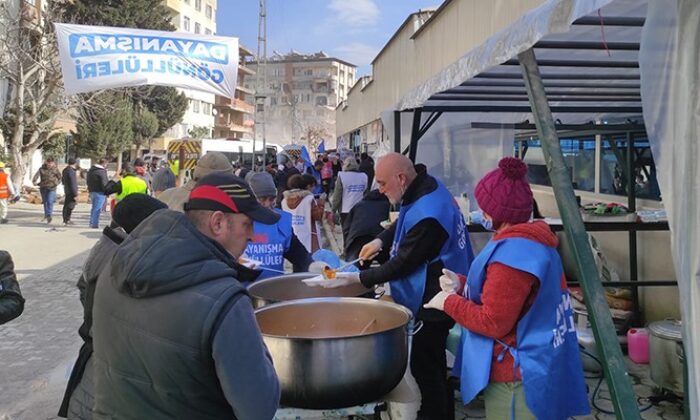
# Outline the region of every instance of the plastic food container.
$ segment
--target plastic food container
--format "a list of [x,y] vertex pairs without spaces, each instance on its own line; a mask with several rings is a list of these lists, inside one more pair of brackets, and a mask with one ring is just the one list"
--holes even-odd
[[628,345],[628,355],[631,360],[639,364],[645,364],[649,363],[649,337],[648,330],[645,328],[634,329],[634,328],[627,331]]

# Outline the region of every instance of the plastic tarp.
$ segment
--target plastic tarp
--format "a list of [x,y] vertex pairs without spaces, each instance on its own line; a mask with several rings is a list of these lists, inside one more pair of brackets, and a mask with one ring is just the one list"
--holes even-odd
[[700,322],[700,200],[700,86],[700,3],[696,0],[656,0],[650,3],[640,50],[640,65],[645,122],[658,172],[658,179],[671,231],[672,254],[680,291],[681,309],[683,320],[683,333],[688,369],[688,385],[691,414],[688,418],[698,418],[700,414],[700,337],[698,329]]

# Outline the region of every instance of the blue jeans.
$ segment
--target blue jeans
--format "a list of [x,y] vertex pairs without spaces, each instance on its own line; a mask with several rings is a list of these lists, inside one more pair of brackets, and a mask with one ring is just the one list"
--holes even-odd
[[44,212],[44,217],[51,217],[53,212],[53,207],[56,200],[56,189],[40,188],[40,192],[42,200]]
[[90,215],[90,226],[93,227],[99,226],[99,218],[103,207],[106,200],[106,196],[102,193],[98,192],[90,192],[90,199],[92,205]]

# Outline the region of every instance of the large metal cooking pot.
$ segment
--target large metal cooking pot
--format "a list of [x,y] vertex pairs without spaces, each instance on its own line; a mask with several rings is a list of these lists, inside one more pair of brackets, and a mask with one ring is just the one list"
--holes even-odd
[[294,273],[269,278],[257,281],[248,286],[248,291],[252,298],[254,307],[257,308],[274,303],[285,301],[309,298],[332,297],[358,297],[366,294],[371,291],[359,283],[337,288],[309,287],[301,281],[319,275],[315,273]]
[[677,320],[666,320],[650,323],[649,328],[651,334],[649,338],[649,355],[651,379],[660,387],[671,391],[679,395],[683,396],[683,363],[678,351],[678,345],[682,346],[681,322]]
[[411,312],[403,306],[379,300],[358,298],[318,298],[289,301],[266,306],[256,311],[256,317],[266,344],[271,354],[282,389],[281,402],[283,406],[311,409],[336,409],[375,401],[389,393],[402,380],[408,361],[407,326],[411,318]]

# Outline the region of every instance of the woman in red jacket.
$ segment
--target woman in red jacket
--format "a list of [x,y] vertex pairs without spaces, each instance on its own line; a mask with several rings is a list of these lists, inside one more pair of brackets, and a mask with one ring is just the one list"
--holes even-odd
[[557,253],[557,238],[543,221],[530,222],[533,206],[533,196],[526,178],[527,166],[521,161],[511,157],[500,160],[498,168],[487,174],[476,187],[475,195],[482,214],[481,225],[495,232],[493,237],[472,263],[467,279],[445,269],[440,280],[442,290],[424,307],[443,310],[462,326],[462,337],[454,372],[461,378],[462,397],[465,404],[484,390],[487,419],[564,419],[570,416],[587,414],[589,410],[586,391],[566,284],[560,259]]

